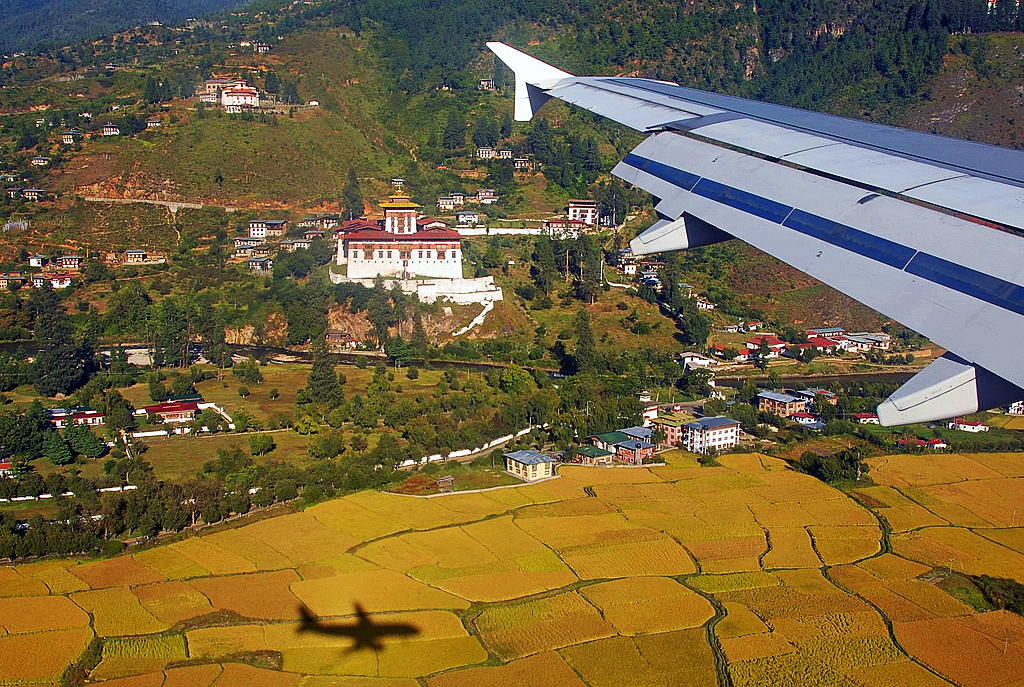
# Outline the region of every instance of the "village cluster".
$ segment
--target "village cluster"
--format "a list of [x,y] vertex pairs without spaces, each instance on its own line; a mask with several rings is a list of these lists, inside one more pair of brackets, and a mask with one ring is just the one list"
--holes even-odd
[[[0,289],[13,290],[26,286],[41,288],[47,285],[56,290],[68,288],[81,274],[85,266],[86,257],[76,254],[62,254],[52,258],[43,254],[35,254],[28,257],[25,272],[8,272],[0,273]],[[167,259],[161,254],[139,249],[131,249],[120,253],[107,253],[95,257],[106,265],[115,266],[134,266],[157,265],[165,263]]]

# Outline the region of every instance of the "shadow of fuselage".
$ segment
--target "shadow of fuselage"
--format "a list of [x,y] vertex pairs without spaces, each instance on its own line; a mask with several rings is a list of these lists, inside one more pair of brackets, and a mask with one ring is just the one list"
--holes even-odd
[[405,623],[375,623],[358,603],[355,607],[357,619],[354,623],[348,624],[333,623],[327,624],[323,623],[304,605],[299,607],[301,623],[298,629],[300,633],[313,633],[326,636],[348,637],[355,642],[348,650],[352,652],[367,649],[379,650],[383,648],[382,639],[390,637],[408,637],[418,635],[420,630],[415,626]]

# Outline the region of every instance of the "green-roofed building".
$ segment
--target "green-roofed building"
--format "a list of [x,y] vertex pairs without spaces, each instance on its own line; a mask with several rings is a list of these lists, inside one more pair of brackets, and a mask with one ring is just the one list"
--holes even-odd
[[580,446],[576,452],[584,465],[610,465],[614,456],[613,452],[594,446]]
[[614,450],[614,446],[619,443],[630,439],[632,437],[618,431],[609,432],[595,435],[590,438],[592,445],[605,450]]

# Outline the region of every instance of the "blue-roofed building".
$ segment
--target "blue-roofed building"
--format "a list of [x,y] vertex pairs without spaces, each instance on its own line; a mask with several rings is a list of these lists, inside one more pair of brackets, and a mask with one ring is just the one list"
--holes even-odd
[[646,442],[650,442],[653,434],[653,428],[649,427],[633,426],[618,431],[626,435],[630,438]]
[[683,436],[682,443],[685,449],[691,452],[703,454],[727,450],[737,445],[740,433],[740,422],[726,417],[716,416],[714,417],[706,417],[693,422],[687,423],[683,429]]
[[757,396],[759,410],[786,417],[798,412],[803,412],[807,410],[807,399],[785,393],[772,391],[762,391]]
[[549,478],[554,476],[554,470],[557,459],[546,454],[527,449],[504,454],[506,462],[506,472],[526,481],[531,482]]

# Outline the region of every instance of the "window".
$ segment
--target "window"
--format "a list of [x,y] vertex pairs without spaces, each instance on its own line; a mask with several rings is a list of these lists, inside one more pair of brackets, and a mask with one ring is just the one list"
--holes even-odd
[[392,258],[392,251],[388,250],[387,253],[387,258]]
[[423,255],[423,251],[421,250],[419,251],[418,252],[418,258],[422,259],[424,257]]

